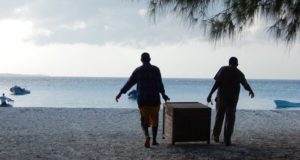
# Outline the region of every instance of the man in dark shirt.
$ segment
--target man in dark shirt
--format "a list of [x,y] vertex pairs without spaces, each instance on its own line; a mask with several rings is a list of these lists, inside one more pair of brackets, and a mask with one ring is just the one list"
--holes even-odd
[[243,73],[237,68],[238,64],[238,59],[235,57],[231,57],[229,60],[229,66],[224,66],[220,68],[220,69],[214,77],[215,81],[214,85],[211,90],[207,98],[207,102],[211,102],[211,97],[214,92],[218,89],[216,100],[216,115],[215,124],[213,130],[213,137],[215,142],[219,142],[219,137],[221,132],[223,120],[225,115],[226,115],[224,130],[224,141],[226,146],[231,145],[231,137],[233,132],[235,120],[235,115],[237,103],[239,98],[240,88],[241,83],[245,89],[249,91],[249,95],[253,98],[254,94]]
[[169,97],[165,93],[164,86],[162,81],[161,74],[159,68],[155,66],[150,64],[150,55],[147,53],[142,53],[141,58],[143,65],[135,69],[127,82],[120,91],[116,97],[117,102],[121,95],[126,93],[133,85],[137,84],[137,101],[140,112],[141,118],[141,125],[144,132],[146,138],[144,146],[149,149],[150,145],[150,138],[148,130],[148,126],[152,126],[152,132],[153,138],[152,145],[158,145],[156,139],[158,127],[158,120],[160,105],[161,104],[160,97],[160,93],[165,101],[169,100]]

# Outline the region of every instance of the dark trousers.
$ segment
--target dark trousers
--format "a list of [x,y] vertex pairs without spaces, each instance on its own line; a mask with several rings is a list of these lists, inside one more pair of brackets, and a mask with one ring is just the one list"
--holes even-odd
[[220,98],[218,97],[216,100],[216,111],[215,124],[213,130],[213,136],[218,137],[219,137],[222,129],[222,126],[224,118],[225,116],[224,133],[224,139],[225,143],[227,142],[231,142],[231,137],[234,129],[235,117],[236,108],[237,102],[239,100]]
[[1,103],[0,107],[1,106],[7,106],[7,104],[8,103],[5,102]]

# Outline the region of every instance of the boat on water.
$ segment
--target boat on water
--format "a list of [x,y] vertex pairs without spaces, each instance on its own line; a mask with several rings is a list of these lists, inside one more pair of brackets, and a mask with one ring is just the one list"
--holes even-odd
[[22,87],[16,85],[16,86],[11,87],[10,90],[12,93],[12,94],[17,95],[21,95],[30,94],[30,91],[24,88],[20,88]]
[[138,92],[135,90],[133,90],[128,93],[128,98],[131,99],[136,100],[137,98]]
[[300,103],[285,101],[287,100],[274,100],[275,103],[277,108],[285,108],[296,107],[300,107]]

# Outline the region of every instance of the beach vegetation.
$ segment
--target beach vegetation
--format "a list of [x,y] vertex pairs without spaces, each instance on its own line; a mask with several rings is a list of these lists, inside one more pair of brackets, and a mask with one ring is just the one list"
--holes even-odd
[[175,14],[179,18],[186,22],[191,26],[199,26],[209,38],[211,40],[215,42],[225,38],[234,39],[246,30],[253,26],[254,22],[258,20],[262,21],[266,29],[265,31],[269,33],[275,40],[279,40],[287,43],[288,44],[292,44],[297,40],[300,24],[300,0],[149,0],[148,5],[148,12],[151,18],[155,19],[159,16],[161,16],[167,13]]

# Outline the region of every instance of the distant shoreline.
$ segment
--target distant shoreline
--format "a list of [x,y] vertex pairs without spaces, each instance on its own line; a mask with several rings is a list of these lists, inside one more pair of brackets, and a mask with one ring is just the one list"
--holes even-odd
[[[58,78],[105,78],[110,79],[108,78],[115,79],[128,79],[129,77],[121,77],[115,76],[117,77],[102,76],[104,77],[98,76],[54,76],[50,75],[36,74],[23,74],[5,73],[0,73],[0,77],[41,77]],[[190,80],[213,80],[213,77],[209,78],[205,78],[201,77],[200,78],[190,77],[184,78],[186,77],[163,77],[163,79],[171,79]],[[255,79],[248,78],[249,81],[255,80],[256,81],[300,81],[300,79],[272,79],[254,78]]]
[[20,74],[6,73],[0,73],[0,77],[50,77],[52,76],[37,74]]

